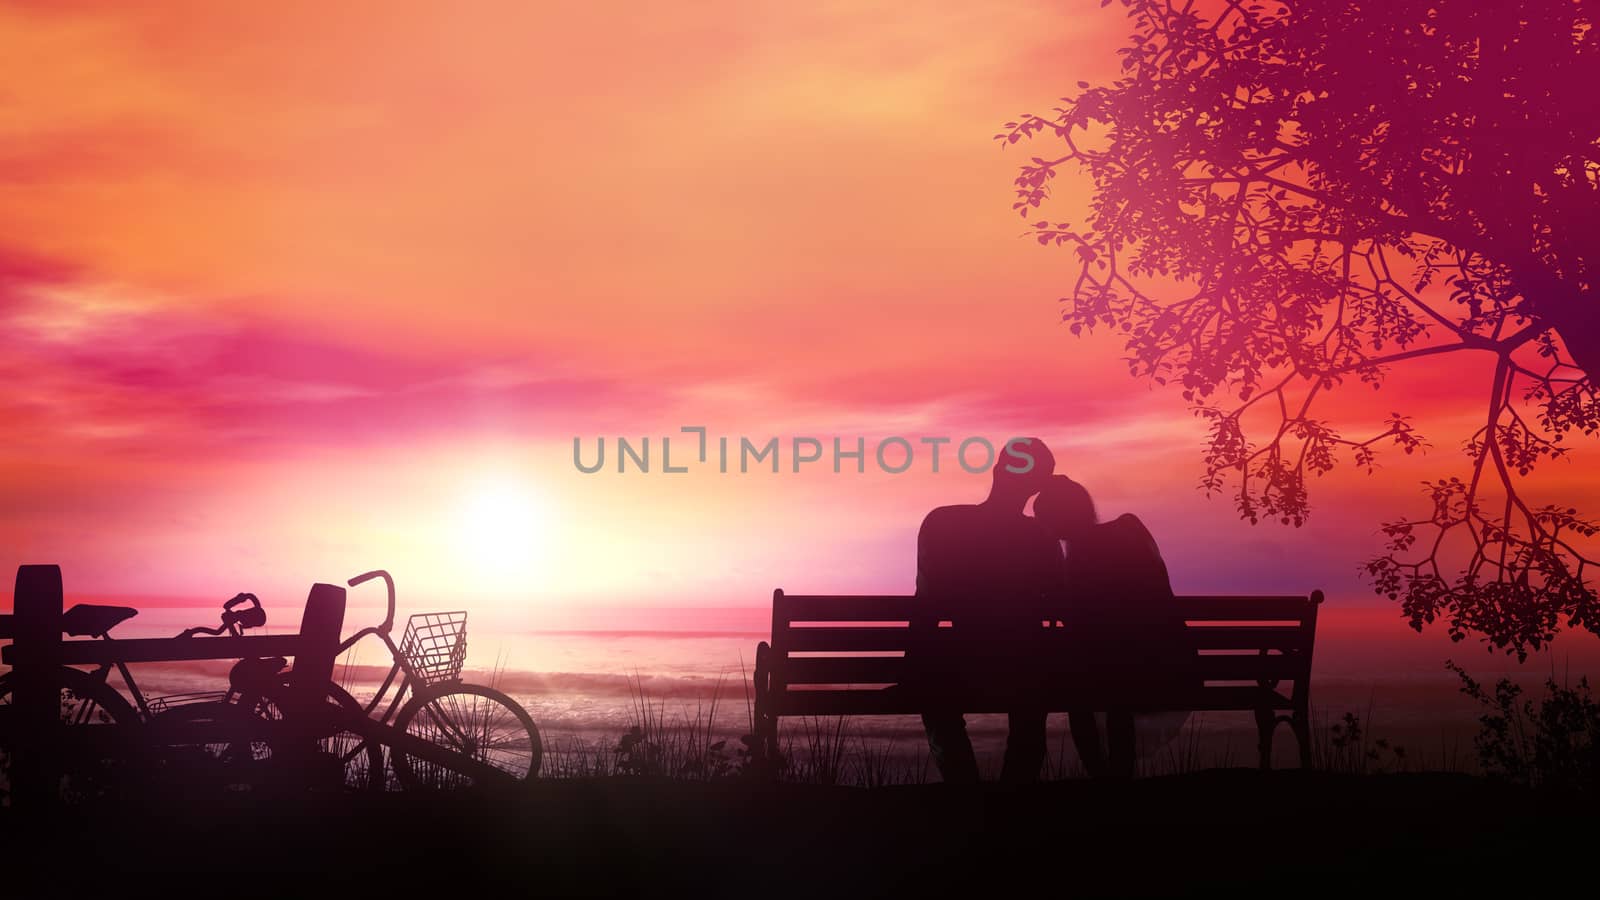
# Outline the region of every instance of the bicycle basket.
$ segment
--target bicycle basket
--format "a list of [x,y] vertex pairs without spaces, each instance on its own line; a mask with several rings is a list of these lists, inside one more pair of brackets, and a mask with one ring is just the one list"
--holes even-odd
[[426,684],[459,679],[463,665],[466,647],[466,611],[417,614],[410,616],[401,642],[400,651],[406,662]]

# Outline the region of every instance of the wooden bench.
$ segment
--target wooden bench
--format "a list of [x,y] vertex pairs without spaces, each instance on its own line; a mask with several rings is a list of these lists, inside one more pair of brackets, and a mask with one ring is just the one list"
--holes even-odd
[[1278,723],[1289,725],[1297,740],[1301,766],[1310,766],[1309,719],[1310,676],[1320,590],[1305,596],[1178,596],[1204,685],[1183,689],[1146,689],[1105,683],[1090,672],[1071,672],[1062,622],[1042,619],[1037,640],[1030,635],[1028,649],[1059,673],[1023,685],[980,677],[962,679],[960,688],[933,693],[916,687],[912,664],[923,654],[948,653],[962,632],[943,616],[936,630],[912,629],[912,620],[927,624],[934,613],[916,596],[858,596],[786,595],[780,588],[773,596],[771,641],[757,646],[754,681],[755,749],[758,760],[776,760],[778,721],[785,716],[887,715],[919,714],[936,705],[972,713],[1002,713],[1025,702],[1057,712],[1114,706],[1140,711],[1241,711],[1255,714],[1261,768],[1270,768],[1272,737]]

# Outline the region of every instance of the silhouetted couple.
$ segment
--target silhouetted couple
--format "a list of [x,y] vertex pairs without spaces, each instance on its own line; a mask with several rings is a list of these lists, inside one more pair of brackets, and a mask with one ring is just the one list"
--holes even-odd
[[[1069,710],[1071,732],[1079,755],[1091,775],[1132,775],[1134,759],[1134,716],[1117,702],[1118,694],[1146,685],[1183,684],[1191,657],[1160,552],[1139,518],[1129,514],[1100,523],[1087,490],[1065,476],[1054,476],[1055,459],[1043,442],[1032,438],[1008,441],[995,467],[989,497],[979,504],[938,507],[925,517],[918,536],[917,595],[931,613],[913,624],[922,638],[933,638],[921,659],[925,688],[936,697],[923,718],[933,757],[946,783],[978,782],[979,772],[960,706],[962,688],[976,678],[1016,685],[1018,705],[1011,710],[1001,781],[1017,783],[1037,780],[1046,754],[1046,705],[1038,697],[1047,679],[1064,677],[1074,685],[1096,689],[1107,721],[1106,750],[1102,750],[1094,709]],[[949,633],[933,631],[941,618],[952,623]],[[1026,503],[1036,495],[1033,517],[1025,514]]]

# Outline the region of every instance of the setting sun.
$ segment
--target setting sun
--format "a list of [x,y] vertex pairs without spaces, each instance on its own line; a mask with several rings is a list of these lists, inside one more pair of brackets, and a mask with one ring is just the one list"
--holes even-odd
[[456,542],[456,556],[471,568],[478,580],[520,578],[536,574],[547,537],[544,509],[533,491],[514,479],[500,477],[485,479],[471,486],[463,496],[452,529]]

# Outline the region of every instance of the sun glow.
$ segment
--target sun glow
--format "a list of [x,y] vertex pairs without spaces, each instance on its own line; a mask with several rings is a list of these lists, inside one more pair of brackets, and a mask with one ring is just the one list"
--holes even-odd
[[486,479],[474,485],[462,497],[454,529],[459,559],[471,567],[472,580],[481,584],[487,580],[502,582],[512,579],[523,579],[537,575],[549,536],[544,506],[533,491],[513,478]]

